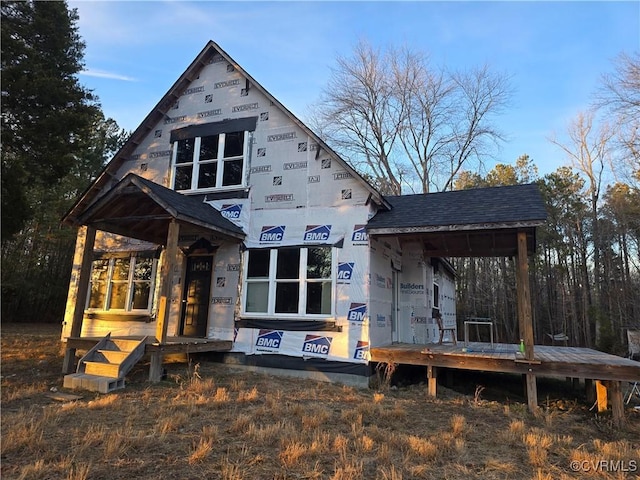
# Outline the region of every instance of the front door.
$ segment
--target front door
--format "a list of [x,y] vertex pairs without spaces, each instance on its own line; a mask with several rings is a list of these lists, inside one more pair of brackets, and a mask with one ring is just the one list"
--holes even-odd
[[187,269],[183,296],[180,329],[180,335],[192,337],[206,337],[212,273],[213,261],[213,256],[193,256],[187,258]]

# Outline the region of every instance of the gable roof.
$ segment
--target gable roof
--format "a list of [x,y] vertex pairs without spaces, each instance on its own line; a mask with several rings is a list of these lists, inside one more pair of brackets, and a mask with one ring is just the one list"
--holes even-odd
[[134,131],[124,145],[115,155],[98,176],[94,182],[82,193],[77,201],[62,219],[63,223],[71,225],[79,225],[78,217],[105,189],[114,185],[119,179],[115,176],[118,170],[159,121],[169,117],[168,112],[185,90],[198,76],[214,55],[219,54],[248,80],[250,84],[264,95],[284,113],[295,124],[307,134],[336,161],[355,178],[359,179],[370,194],[370,199],[374,202],[387,208],[389,207],[382,195],[317,135],[304,124],[291,112],[256,81],[222,49],[214,41],[209,41],[203,49],[142,122]]
[[481,188],[425,194],[394,196],[384,196],[391,205],[391,210],[378,212],[368,223],[367,230],[371,233],[380,233],[386,229],[392,229],[398,232],[408,228],[414,231],[477,229],[490,227],[501,228],[508,226],[538,226],[543,224],[547,217],[545,206],[538,188],[536,184]]
[[201,197],[186,196],[130,172],[118,184],[90,206],[78,217],[78,221],[85,225],[91,225],[100,230],[136,238],[159,244],[166,244],[169,223],[175,219],[181,226],[181,235],[192,234],[200,236],[212,233],[240,241],[246,236],[242,229],[221,215],[219,211],[202,201]]

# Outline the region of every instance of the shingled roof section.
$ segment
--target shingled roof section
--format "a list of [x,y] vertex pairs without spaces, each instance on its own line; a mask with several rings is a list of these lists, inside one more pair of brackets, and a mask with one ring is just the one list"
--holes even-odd
[[444,229],[448,226],[459,231],[463,227],[473,228],[482,225],[485,229],[494,223],[498,228],[507,225],[525,224],[529,226],[543,225],[547,217],[544,201],[536,184],[526,184],[522,185],[481,188],[425,194],[394,196],[384,196],[391,205],[391,210],[378,212],[368,223],[367,230],[396,229],[401,230],[407,228],[416,229],[432,227]]
[[[154,196],[165,204],[167,208],[176,210],[174,216],[195,219],[208,223],[227,231],[244,236],[245,234],[241,228],[223,216],[220,212],[210,205],[203,202],[200,197],[194,197],[182,194],[137,175],[130,173],[127,177],[133,178],[150,189]],[[127,180],[126,176],[123,180],[123,183]]]

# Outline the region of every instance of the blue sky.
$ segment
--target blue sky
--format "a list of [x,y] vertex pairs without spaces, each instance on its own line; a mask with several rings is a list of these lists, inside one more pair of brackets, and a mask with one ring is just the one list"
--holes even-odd
[[612,71],[612,61],[622,50],[629,53],[640,50],[640,1],[615,2],[469,2],[453,1],[373,2],[281,1],[277,2],[143,1],[69,1],[69,7],[78,9],[80,34],[86,43],[85,58],[86,69],[79,80],[99,97],[105,114],[127,130],[135,129],[210,39],[217,43],[266,89],[304,121],[310,105],[318,99],[338,55],[349,55],[359,38],[379,47],[404,44],[429,54],[433,64],[462,70],[487,63],[493,71],[509,75],[515,92],[510,107],[495,122],[508,138],[494,160],[499,163],[513,163],[519,155],[528,154],[544,175],[567,163],[563,154],[547,140],[554,134],[561,140],[568,122],[580,111],[589,107],[602,75]]

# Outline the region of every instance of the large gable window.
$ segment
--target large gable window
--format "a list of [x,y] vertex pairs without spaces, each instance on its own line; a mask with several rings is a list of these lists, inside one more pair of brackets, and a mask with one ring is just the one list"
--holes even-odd
[[112,258],[100,258],[93,261],[90,282],[90,292],[87,303],[87,308],[91,310],[108,311],[150,311],[152,306],[152,294],[156,268],[156,260],[151,256],[137,254],[137,256],[131,256]]
[[178,191],[218,189],[228,187],[242,187],[245,176],[245,153],[247,149],[247,140],[248,136],[245,131],[237,131],[177,140],[174,145],[174,189]]
[[311,247],[305,248],[290,247],[277,249],[257,249],[248,251],[245,264],[244,313],[252,314],[295,316],[306,315],[322,315],[327,316],[332,314],[333,268],[333,249],[329,247]]

